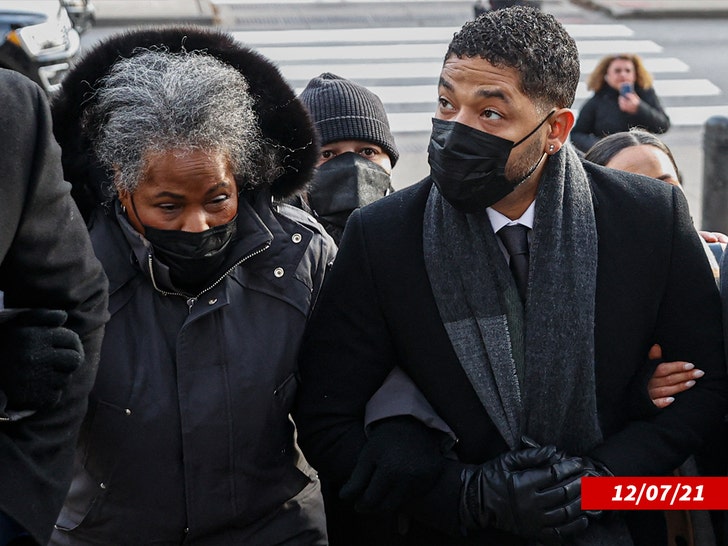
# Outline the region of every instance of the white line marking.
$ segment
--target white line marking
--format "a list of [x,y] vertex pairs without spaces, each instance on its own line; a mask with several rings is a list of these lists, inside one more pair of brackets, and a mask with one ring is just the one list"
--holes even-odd
[[[232,33],[235,38],[243,42],[260,46],[267,45],[297,45],[319,43],[366,43],[389,42],[399,43],[408,42],[438,42],[447,45],[460,27],[396,27],[374,28],[332,29],[310,29],[251,31],[236,31]],[[595,25],[586,24],[582,25],[564,25],[573,39],[586,38],[627,38],[633,36],[634,32],[626,26],[613,24]]]

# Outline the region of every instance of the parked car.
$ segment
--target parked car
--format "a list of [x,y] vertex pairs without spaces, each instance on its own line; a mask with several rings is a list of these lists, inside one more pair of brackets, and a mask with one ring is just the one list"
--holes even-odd
[[69,69],[80,49],[80,38],[71,21],[68,12],[60,0],[0,0],[0,67],[11,69],[22,73],[43,87],[49,94],[58,88],[63,77]]
[[81,34],[90,28],[95,22],[95,7],[91,0],[60,0],[66,9],[74,27],[80,35]]

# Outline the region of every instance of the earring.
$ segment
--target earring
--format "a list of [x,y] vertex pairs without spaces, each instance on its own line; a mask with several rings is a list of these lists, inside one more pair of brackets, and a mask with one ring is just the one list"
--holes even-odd
[[553,153],[554,151],[554,146],[552,143],[549,147],[549,153]]
[[122,204],[121,207],[122,213],[126,214],[127,210],[125,206],[125,205]]

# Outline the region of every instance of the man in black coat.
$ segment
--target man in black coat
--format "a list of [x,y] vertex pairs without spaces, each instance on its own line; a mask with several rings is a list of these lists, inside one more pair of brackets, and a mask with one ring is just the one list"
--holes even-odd
[[[567,541],[590,545],[661,545],[666,543],[664,521],[660,512],[597,513],[580,510],[582,476],[666,476],[710,437],[728,408],[728,396],[719,295],[681,190],[650,179],[583,163],[567,141],[575,118],[570,108],[579,78],[578,48],[554,17],[527,7],[496,10],[466,24],[450,43],[438,84],[439,99],[429,149],[430,177],[352,214],[311,320],[300,358],[301,385],[294,415],[304,453],[333,491],[342,491],[327,498],[327,514],[356,514],[341,544],[478,544],[521,545]],[[644,382],[655,365],[644,357],[653,343],[662,345],[665,360],[687,360],[706,372],[702,380],[663,411],[650,411]],[[389,398],[390,415],[366,428],[369,401],[394,369],[405,373],[458,441],[445,456],[440,434],[428,427],[409,390]]]
[[46,544],[70,484],[72,460],[80,425],[86,410],[87,396],[93,383],[107,311],[107,280],[93,252],[85,225],[70,195],[70,184],[63,181],[60,150],[52,135],[50,113],[45,95],[39,87],[18,73],[0,69],[0,140],[3,150],[0,159],[0,286],[4,300],[0,316],[0,541],[11,544]]

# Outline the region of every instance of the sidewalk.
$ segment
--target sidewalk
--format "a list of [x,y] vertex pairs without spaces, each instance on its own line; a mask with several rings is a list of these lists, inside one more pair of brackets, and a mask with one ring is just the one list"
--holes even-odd
[[708,17],[712,18],[721,17],[728,17],[728,0],[570,0],[572,3],[586,7],[603,11],[615,18],[669,18]]
[[[170,0],[94,0],[97,12],[97,26],[125,26],[141,24],[191,23],[206,24],[213,24],[215,20],[214,3],[221,7],[237,5],[251,11],[258,9],[269,10],[274,3],[280,6],[296,3],[325,5],[330,8],[335,6],[341,8],[367,2],[375,2],[383,0],[289,0],[289,2],[270,0]],[[574,4],[605,12],[615,18],[702,17],[728,17],[728,0],[568,0]],[[454,0],[417,0],[422,3],[434,4],[451,2]],[[405,2],[414,0],[399,0]]]

